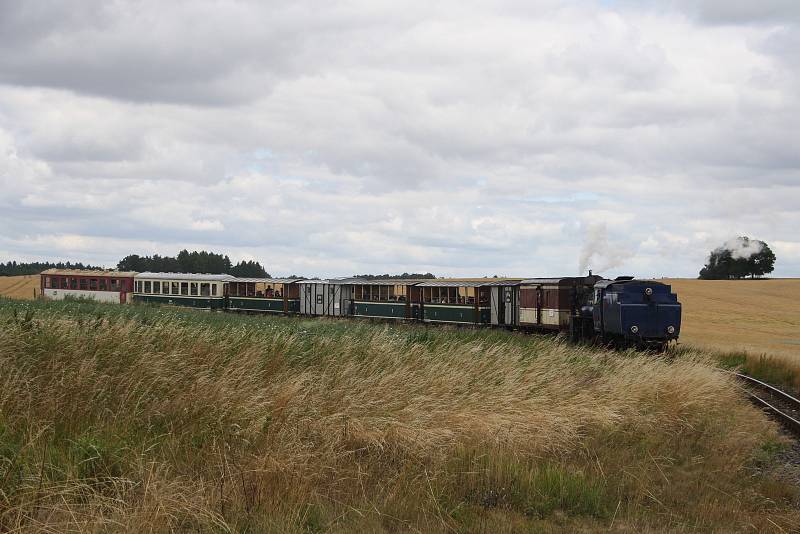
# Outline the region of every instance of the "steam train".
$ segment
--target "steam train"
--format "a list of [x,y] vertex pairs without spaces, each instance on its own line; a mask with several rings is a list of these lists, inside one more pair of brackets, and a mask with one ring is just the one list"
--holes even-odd
[[223,274],[204,274],[68,270],[51,269],[41,273],[41,294],[48,299],[84,298],[117,303],[146,303],[245,313],[293,314],[311,316],[355,317],[440,324],[492,326],[527,331],[561,332],[574,341],[588,341],[612,346],[662,349],[680,336],[681,306],[668,284],[622,276],[611,281],[595,275],[580,277],[513,279],[434,279],[416,280],[344,278],[320,280],[292,278],[240,278]]

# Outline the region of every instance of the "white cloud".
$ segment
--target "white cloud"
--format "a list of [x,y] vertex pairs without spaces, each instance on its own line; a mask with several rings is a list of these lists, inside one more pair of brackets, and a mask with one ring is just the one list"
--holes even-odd
[[702,2],[664,4],[572,2],[520,2],[510,0],[494,3],[350,2],[338,4],[241,2],[99,3],[66,9],[58,3],[30,2],[0,6],[0,251],[18,258],[48,257],[110,263],[129,252],[171,254],[184,247],[202,247],[264,261],[272,272],[322,275],[422,270],[454,275],[513,274],[539,276],[575,273],[582,246],[589,246],[590,264],[611,274],[695,276],[709,251],[736,234],[776,243],[776,274],[798,275],[800,260],[792,247],[800,218],[800,82],[795,44],[800,40],[796,3]]

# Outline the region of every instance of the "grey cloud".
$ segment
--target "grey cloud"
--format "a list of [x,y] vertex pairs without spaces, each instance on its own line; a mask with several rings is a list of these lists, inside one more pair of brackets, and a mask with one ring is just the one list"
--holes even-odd
[[799,28],[750,14],[749,23],[717,24],[675,3],[672,12],[623,4],[507,2],[494,5],[470,2],[430,5],[356,2],[333,5],[240,3],[97,3],[75,9],[35,2],[0,6],[0,108],[1,254],[105,260],[129,253],[169,253],[188,245],[228,251],[236,257],[257,257],[287,273],[334,275],[365,271],[430,270],[444,274],[573,274],[588,227],[602,227],[606,250],[592,261],[620,273],[694,275],[708,251],[735,232],[782,244],[777,273],[796,273],[800,266],[795,228],[800,221],[798,66],[791,53]]
[[800,5],[795,0],[761,0],[756,2],[748,0],[672,0],[671,4],[679,9],[710,23],[721,24],[781,23],[800,19]]

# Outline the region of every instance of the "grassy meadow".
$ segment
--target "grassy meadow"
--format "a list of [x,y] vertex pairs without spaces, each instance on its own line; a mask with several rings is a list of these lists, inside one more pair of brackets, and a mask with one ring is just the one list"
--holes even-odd
[[673,357],[609,352],[564,344],[559,338],[490,331],[318,319],[257,317],[80,302],[0,300],[0,531],[432,532],[609,531],[789,531],[800,524],[797,488],[770,475],[771,458],[786,446],[775,426],[747,401],[730,377],[707,355],[686,350]]

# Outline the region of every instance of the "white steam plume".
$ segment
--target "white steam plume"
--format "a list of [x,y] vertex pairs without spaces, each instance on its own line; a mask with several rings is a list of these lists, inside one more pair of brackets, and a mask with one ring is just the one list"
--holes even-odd
[[633,256],[632,252],[624,246],[609,240],[607,228],[605,223],[590,223],[586,227],[583,243],[579,260],[579,275],[586,275],[590,267],[596,272],[602,272],[620,266],[629,258]]
[[763,242],[756,240],[752,240],[742,237],[738,237],[727,241],[718,250],[729,250],[733,259],[749,259],[752,255],[760,253],[763,249]]

